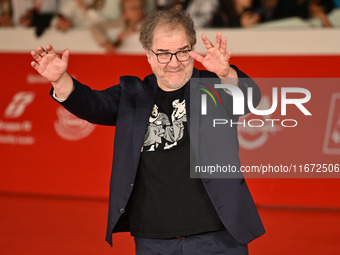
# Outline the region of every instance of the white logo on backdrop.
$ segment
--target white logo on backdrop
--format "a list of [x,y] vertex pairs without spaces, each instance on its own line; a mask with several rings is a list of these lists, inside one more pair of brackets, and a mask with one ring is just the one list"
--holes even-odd
[[[282,130],[282,127],[279,125],[274,125],[269,121],[265,121],[263,127],[252,127],[248,125],[242,126],[244,125],[238,125],[238,136],[240,145],[242,148],[250,150],[260,148],[265,144],[272,134]],[[262,110],[269,109],[271,106],[269,97],[266,94],[262,99],[257,109]],[[239,122],[247,121],[247,116],[239,118]],[[262,116],[264,120],[267,119],[271,119],[271,114],[266,116]]]
[[[20,121],[10,121],[0,120],[0,144],[9,144],[32,145],[35,143],[35,138],[29,134],[31,133],[33,127],[32,122],[28,120]],[[4,117],[8,119],[15,119],[21,117],[24,113],[26,109],[34,100],[35,96],[34,92],[19,91],[15,94],[10,102],[4,112]]]
[[333,93],[331,98],[329,111],[326,129],[324,141],[323,146],[323,150],[324,154],[340,154],[340,93]]
[[56,131],[60,137],[66,140],[73,141],[82,139],[88,136],[92,133],[96,126],[84,120],[78,118],[66,110],[62,107],[58,107],[57,112],[58,120],[55,121],[54,126]]
[[16,118],[21,116],[24,112],[27,106],[33,102],[35,96],[34,92],[26,92],[22,91],[17,93],[13,96],[12,100],[8,106],[5,111],[5,117],[8,118]]
[[39,74],[33,74],[29,73],[26,78],[27,84],[49,84],[50,82],[45,78]]

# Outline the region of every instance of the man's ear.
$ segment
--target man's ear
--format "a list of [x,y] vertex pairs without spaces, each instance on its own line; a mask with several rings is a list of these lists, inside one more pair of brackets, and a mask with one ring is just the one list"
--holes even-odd
[[144,49],[145,53],[147,57],[148,62],[150,63],[150,57],[151,59],[150,52],[146,49]]

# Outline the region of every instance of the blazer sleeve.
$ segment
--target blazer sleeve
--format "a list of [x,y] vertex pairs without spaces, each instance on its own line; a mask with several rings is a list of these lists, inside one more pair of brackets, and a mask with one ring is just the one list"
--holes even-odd
[[[244,112],[243,116],[251,112],[250,111],[248,105],[248,99],[251,95],[252,99],[252,103],[254,108],[258,106],[260,102],[261,98],[261,92],[259,87],[252,78],[251,78],[246,74],[237,68],[236,66],[232,65],[232,66],[236,71],[238,75],[238,86],[240,90],[241,90],[244,97]],[[237,115],[233,114],[233,103],[234,99],[232,95],[229,93],[223,93],[222,98],[223,96],[222,102],[223,100],[224,107],[230,117],[237,118],[241,116],[242,115]],[[251,90],[252,94],[249,93],[249,90]]]
[[244,100],[245,98],[244,104],[245,114],[249,113],[250,112],[247,101],[250,96],[249,93],[249,88],[251,88],[252,92],[252,100],[254,108],[258,106],[260,102],[261,98],[261,92],[259,87],[252,78],[251,78],[236,67],[235,68],[236,72],[237,71],[239,79],[239,87],[242,91],[244,95]]
[[80,82],[73,78],[74,90],[64,102],[59,102],[53,98],[53,86],[50,92],[50,94],[54,100],[61,104],[64,108],[79,118],[83,119],[93,124],[108,125],[114,126],[116,123],[117,116],[120,98],[122,92],[122,88],[121,84],[116,85],[100,91],[91,89],[90,87],[80,83]]

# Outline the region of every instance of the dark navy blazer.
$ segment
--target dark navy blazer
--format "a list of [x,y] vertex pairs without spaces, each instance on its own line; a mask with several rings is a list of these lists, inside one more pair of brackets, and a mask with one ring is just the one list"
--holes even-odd
[[[153,73],[142,80],[133,76],[121,76],[119,84],[100,91],[93,90],[74,79],[74,90],[68,98],[61,104],[69,111],[78,117],[95,124],[116,126],[115,132],[114,149],[110,186],[108,218],[106,240],[112,246],[112,233],[129,230],[125,209],[133,188],[138,167],[144,137],[148,122],[157,93],[157,80]],[[247,186],[243,178],[202,178],[203,184],[222,222],[231,235],[241,244],[245,244],[260,236],[265,232],[256,208]],[[196,144],[193,150],[201,154],[202,160],[212,157],[223,158],[225,164],[240,165],[238,154],[239,147],[237,137],[237,127],[225,132],[224,137],[216,137],[221,141],[228,141],[227,153],[222,151],[211,153],[211,150],[202,153]],[[188,122],[188,127],[192,126],[199,127],[201,120],[196,116],[190,116],[190,88],[186,86],[185,94]],[[258,104],[261,96],[259,88],[254,82],[242,83],[238,85],[247,98],[247,87],[253,87],[253,97],[254,105]],[[194,69],[192,78],[213,78],[218,76],[210,72]],[[204,134],[200,134],[198,129],[193,132],[196,137],[190,140],[204,139]],[[234,66],[240,78],[249,78]]]

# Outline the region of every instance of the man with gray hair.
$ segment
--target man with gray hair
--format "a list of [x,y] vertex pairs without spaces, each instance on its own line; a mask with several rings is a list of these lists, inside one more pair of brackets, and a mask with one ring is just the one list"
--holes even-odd
[[[226,38],[222,38],[221,33],[217,33],[215,44],[211,43],[204,34],[201,38],[208,52],[204,57],[193,50],[196,40],[194,25],[189,15],[177,9],[167,9],[152,13],[145,20],[140,33],[140,39],[153,73],[142,80],[133,76],[121,76],[119,84],[100,91],[94,90],[76,80],[67,73],[69,50],[65,50],[60,58],[55,52],[52,46],[40,47],[31,53],[34,59],[31,64],[38,72],[52,83],[51,96],[73,114],[92,123],[116,126],[115,132],[114,151],[110,188],[109,211],[106,240],[112,245],[112,234],[116,232],[130,231],[135,240],[137,255],[167,255],[174,254],[194,255],[225,254],[248,254],[247,243],[264,234],[264,229],[246,184],[243,178],[213,179],[190,178],[190,149],[192,140],[189,133],[190,122],[190,78],[207,78],[232,79],[247,78],[245,74],[229,64],[232,51],[227,51]],[[260,91],[255,83],[235,83],[245,94],[248,86],[253,87],[253,103],[258,104],[260,100]],[[237,137],[233,134],[228,145],[235,153],[232,159],[239,162]],[[194,59],[200,62],[208,71],[202,71],[194,68]],[[157,109],[157,114],[163,116],[161,119],[153,116],[153,109]],[[157,127],[157,133],[150,134]]]

